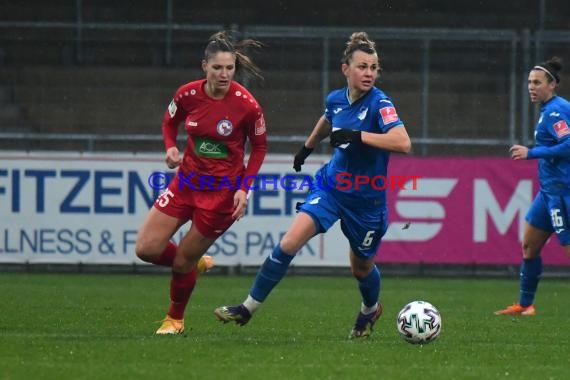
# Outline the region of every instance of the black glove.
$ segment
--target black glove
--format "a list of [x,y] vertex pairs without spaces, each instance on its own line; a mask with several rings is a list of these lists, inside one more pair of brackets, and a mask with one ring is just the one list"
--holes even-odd
[[361,142],[361,131],[354,130],[348,129],[339,129],[332,132],[330,136],[330,142],[331,146],[335,147],[339,147],[339,146],[344,144],[349,143]]
[[306,158],[312,153],[313,149],[314,148],[307,148],[304,144],[303,146],[294,157],[294,163],[293,167],[296,172],[300,172],[301,171],[301,167],[304,163]]

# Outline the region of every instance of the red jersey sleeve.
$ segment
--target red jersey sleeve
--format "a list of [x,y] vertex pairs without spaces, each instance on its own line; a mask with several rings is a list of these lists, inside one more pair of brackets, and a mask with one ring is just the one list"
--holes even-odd
[[255,176],[257,176],[266,154],[267,150],[267,140],[265,120],[261,108],[258,108],[254,114],[252,120],[249,125],[247,131],[247,135],[252,148],[244,174],[244,180],[241,184],[240,189],[246,192],[250,188]]
[[187,112],[181,105],[179,102],[182,99],[181,94],[184,90],[184,86],[178,89],[164,114],[162,124],[162,133],[166,150],[176,145],[176,141],[178,133],[178,125],[186,118]]

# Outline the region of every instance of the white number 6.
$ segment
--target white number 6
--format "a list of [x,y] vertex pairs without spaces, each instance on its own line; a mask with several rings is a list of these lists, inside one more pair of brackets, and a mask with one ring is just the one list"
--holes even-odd
[[368,247],[372,244],[375,232],[376,231],[371,230],[369,231],[368,231],[362,243],[363,248],[364,247]]

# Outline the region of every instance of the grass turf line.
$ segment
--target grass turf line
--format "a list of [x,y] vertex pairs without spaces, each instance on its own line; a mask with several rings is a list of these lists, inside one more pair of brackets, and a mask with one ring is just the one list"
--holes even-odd
[[[382,299],[385,311],[370,340],[362,342],[346,340],[360,305],[356,281],[347,277],[287,277],[275,290],[249,324],[243,327],[218,322],[211,312],[217,305],[241,303],[251,285],[252,277],[205,276],[200,278],[186,315],[186,333],[182,336],[157,337],[153,334],[167,310],[169,275],[1,274],[0,279],[0,379],[112,379],[119,378],[156,379],[216,379],[224,377],[239,379],[360,379],[368,375],[386,379],[410,379],[418,376],[448,379],[564,379],[567,375],[567,359],[570,355],[570,333],[565,312],[570,309],[570,285],[567,281],[546,279],[541,282],[537,299],[537,317],[498,317],[491,313],[517,299],[518,282],[514,280],[383,278]],[[442,314],[443,332],[435,343],[422,346],[409,345],[400,338],[395,327],[396,314],[403,305],[414,299],[424,299],[436,305]]]

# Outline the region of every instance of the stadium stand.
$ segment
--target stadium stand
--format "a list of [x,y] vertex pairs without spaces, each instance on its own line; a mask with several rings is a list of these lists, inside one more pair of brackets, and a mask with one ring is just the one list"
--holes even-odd
[[[175,87],[201,76],[199,68],[204,40],[219,26],[239,31],[248,25],[348,27],[354,30],[373,28],[449,28],[446,39],[430,41],[428,124],[430,138],[507,138],[509,133],[510,41],[466,41],[453,38],[453,32],[469,28],[487,28],[516,31],[537,29],[541,22],[551,29],[567,28],[567,21],[561,16],[570,6],[567,2],[559,2],[554,13],[552,4],[548,1],[547,18],[539,21],[537,3],[531,0],[498,2],[486,1],[463,4],[460,9],[451,1],[433,2],[418,0],[396,5],[350,4],[337,1],[318,1],[308,10],[304,2],[280,2],[254,1],[230,5],[218,0],[190,4],[176,0],[161,2],[146,0],[136,2],[90,1],[71,2],[60,0],[49,3],[34,0],[27,2],[3,2],[0,6],[0,22],[4,23],[0,39],[0,123],[3,131],[37,132],[41,133],[148,134],[159,133],[160,119]],[[330,38],[327,51],[320,37],[289,38],[285,35],[261,39],[268,44],[262,54],[255,55],[266,76],[266,83],[249,85],[265,109],[267,122],[273,134],[282,136],[305,135],[322,111],[323,97],[328,89],[344,84],[338,69],[338,58],[327,53],[339,51],[347,36]],[[422,39],[393,39],[373,35],[383,55],[385,72],[382,87],[395,101],[412,135],[422,136],[422,97],[425,91],[422,87]],[[493,129],[483,128],[489,121],[484,111],[492,108],[501,110],[492,122]],[[12,142],[0,140],[0,148],[21,148]],[[524,69],[517,63],[517,89]],[[517,62],[521,60],[521,43],[517,40]],[[161,146],[153,143],[139,149],[157,149]],[[75,146],[64,141],[57,148]],[[328,57],[328,67],[323,67],[323,55]]]

